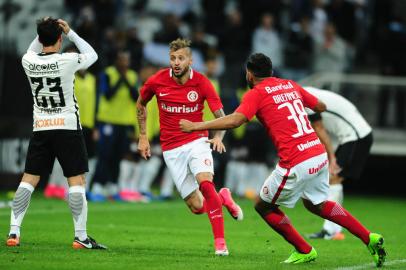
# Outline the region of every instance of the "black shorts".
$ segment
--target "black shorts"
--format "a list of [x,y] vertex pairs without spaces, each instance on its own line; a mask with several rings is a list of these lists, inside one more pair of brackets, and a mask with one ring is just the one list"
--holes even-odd
[[93,129],[82,127],[82,130],[86,147],[88,155],[88,158],[91,158],[95,156],[96,152],[96,144],[93,138]]
[[343,170],[338,174],[345,179],[349,179],[356,180],[360,178],[363,169],[365,165],[368,158],[373,141],[372,133],[363,138],[356,141],[349,142],[339,146],[336,151],[336,155],[337,163]]
[[70,177],[83,174],[88,171],[88,158],[82,130],[48,130],[34,132],[30,140],[25,165],[25,172],[34,175],[43,175],[51,173],[55,159],[57,158],[62,168],[65,177]]

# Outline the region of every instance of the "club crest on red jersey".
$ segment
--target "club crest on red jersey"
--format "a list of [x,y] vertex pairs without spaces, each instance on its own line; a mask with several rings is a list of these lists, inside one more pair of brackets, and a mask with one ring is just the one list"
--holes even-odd
[[196,91],[192,90],[190,91],[189,91],[187,95],[187,99],[191,102],[195,102],[198,98],[198,93]]

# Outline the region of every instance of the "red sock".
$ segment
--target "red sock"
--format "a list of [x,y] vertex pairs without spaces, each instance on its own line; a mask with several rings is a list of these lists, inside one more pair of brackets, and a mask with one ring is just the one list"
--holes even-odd
[[309,253],[312,249],[312,245],[311,247],[296,230],[291,224],[289,218],[279,209],[277,208],[269,214],[263,218],[273,229],[285,238],[285,240],[292,244],[296,249],[298,251],[305,254]]
[[191,211],[195,214],[199,215],[207,212],[206,209],[206,201],[203,197],[203,204],[202,208],[201,208],[197,210],[196,210]]
[[209,218],[212,228],[213,234],[215,239],[224,238],[224,222],[223,217],[221,200],[216,191],[213,183],[209,181],[203,181],[200,185],[200,190],[202,194],[205,199],[205,208]]
[[353,234],[362,240],[365,244],[369,244],[369,235],[370,233],[363,225],[338,203],[331,201],[326,201],[320,214],[320,216],[331,221],[340,225],[348,230]]

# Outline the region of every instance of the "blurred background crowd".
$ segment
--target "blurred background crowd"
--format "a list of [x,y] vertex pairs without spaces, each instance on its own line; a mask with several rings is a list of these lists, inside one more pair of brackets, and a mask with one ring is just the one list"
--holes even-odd
[[[100,58],[88,71],[77,72],[75,90],[80,106],[81,119],[87,141],[91,171],[88,176],[90,200],[103,201],[108,198],[133,201],[146,201],[152,199],[168,199],[173,197],[173,185],[163,164],[159,144],[158,111],[154,103],[149,105],[148,133],[153,144],[153,157],[148,161],[140,161],[136,151],[137,128],[135,113],[135,103],[137,92],[145,81],[160,68],[168,66],[168,43],[179,37],[186,37],[192,40],[193,68],[205,74],[212,82],[222,99],[226,113],[233,112],[246,89],[244,61],[251,52],[261,52],[271,57],[274,67],[274,75],[291,79],[340,92],[356,104],[369,122],[376,128],[378,145],[372,151],[377,155],[391,156],[394,148],[398,151],[396,156],[405,157],[406,152],[403,148],[406,110],[405,102],[406,44],[406,1],[398,0],[141,0],[64,0],[1,0],[0,5],[0,57],[0,189],[14,187],[23,168],[28,139],[32,128],[32,100],[30,89],[20,64],[20,59],[35,36],[35,18],[50,16],[67,20],[75,31],[95,48]],[[227,155],[215,155],[217,186],[226,185],[240,196],[254,197],[276,159],[275,152],[260,124],[254,121],[238,129],[226,133]],[[63,184],[65,180],[56,163],[54,171],[49,178],[52,185],[45,191],[48,196],[64,197]],[[352,74],[375,75],[372,77],[351,77]],[[67,41],[64,47],[65,51],[74,50]],[[154,183],[160,190],[150,189]],[[205,111],[205,118],[209,119],[210,113]],[[343,74],[347,81],[342,83]],[[369,167],[374,167],[372,159]],[[118,95],[126,91],[127,95]]]

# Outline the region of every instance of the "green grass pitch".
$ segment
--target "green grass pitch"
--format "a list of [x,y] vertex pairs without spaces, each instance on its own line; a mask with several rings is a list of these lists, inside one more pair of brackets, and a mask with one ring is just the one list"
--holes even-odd
[[[336,270],[373,269],[372,258],[361,241],[346,232],[346,241],[336,241],[313,240],[311,243],[319,253],[319,258],[314,262],[302,265],[284,265],[279,263],[290,255],[292,247],[264,223],[253,209],[253,202],[246,200],[239,201],[245,213],[243,222],[235,222],[225,210],[225,223],[226,235],[230,256],[226,257],[215,257],[210,226],[206,215],[196,216],[191,214],[181,199],[170,202],[154,202],[147,204],[109,203],[89,203],[88,229],[89,235],[110,248],[106,251],[96,250],[73,250],[71,246],[73,238],[73,223],[67,203],[62,201],[47,200],[35,194],[23,224],[21,246],[12,248],[6,247],[4,243],[0,245],[0,270],[41,269],[163,269],[271,269],[331,269]],[[383,269],[406,269],[406,200],[370,197],[347,197],[344,205],[350,211],[373,232],[378,232],[384,235],[388,254],[388,265]],[[299,202],[294,210],[283,209],[287,214],[300,233],[309,233],[320,229],[323,220],[307,212]],[[0,209],[0,229],[4,242],[9,228],[10,209]]]

